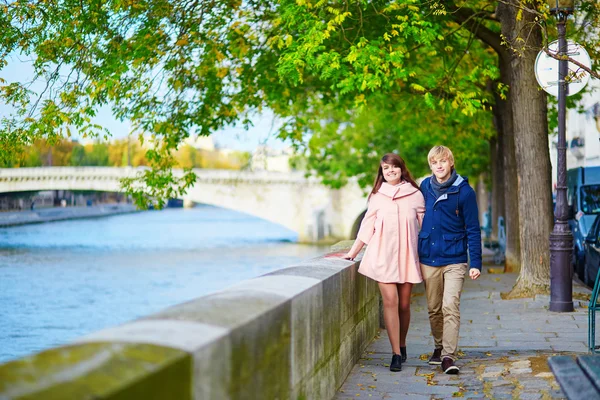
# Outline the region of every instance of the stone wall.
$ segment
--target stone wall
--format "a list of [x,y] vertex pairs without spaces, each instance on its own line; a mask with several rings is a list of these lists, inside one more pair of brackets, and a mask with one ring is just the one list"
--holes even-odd
[[343,242],[333,248],[335,252],[237,284],[224,290],[169,308],[163,311],[117,327],[107,329],[82,338],[72,344],[48,350],[35,355],[0,365],[0,399],[332,399],[366,347],[376,335],[379,325],[379,295],[377,284],[357,273],[358,263],[339,259],[352,242]]

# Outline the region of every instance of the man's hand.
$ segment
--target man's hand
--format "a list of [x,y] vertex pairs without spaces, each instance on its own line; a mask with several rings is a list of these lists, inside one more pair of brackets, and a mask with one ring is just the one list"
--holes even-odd
[[479,270],[476,268],[471,268],[469,272],[469,275],[472,280],[476,280],[480,275],[481,274]]

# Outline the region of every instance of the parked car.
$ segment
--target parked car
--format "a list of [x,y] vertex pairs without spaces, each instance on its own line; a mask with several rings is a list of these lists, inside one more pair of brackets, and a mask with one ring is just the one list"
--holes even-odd
[[588,286],[592,288],[594,285],[596,277],[600,268],[600,215],[597,215],[593,223],[585,240],[584,250],[585,256],[584,255],[585,261],[583,271],[583,276],[580,275],[580,279]]
[[[592,279],[588,276],[593,272],[587,271],[586,254],[587,256],[586,243],[591,227],[600,211],[600,166],[593,167],[578,167],[567,171],[567,194],[569,206],[569,223],[574,239],[573,262],[573,267],[574,271],[584,283],[592,286],[595,279],[595,273]],[[597,265],[594,270],[597,271]]]

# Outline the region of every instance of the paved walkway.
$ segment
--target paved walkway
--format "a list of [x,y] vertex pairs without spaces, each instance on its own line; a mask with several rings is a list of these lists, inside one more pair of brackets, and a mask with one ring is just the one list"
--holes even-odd
[[439,366],[429,366],[426,361],[434,347],[430,332],[425,298],[422,284],[414,288],[412,302],[412,319],[407,341],[408,359],[401,372],[389,372],[391,350],[385,330],[381,330],[350,374],[335,399],[363,398],[376,399],[446,399],[451,398],[534,399],[558,399],[564,397],[547,364],[547,357],[559,354],[587,353],[587,300],[583,300],[590,291],[574,282],[575,299],[575,313],[554,313],[548,311],[549,296],[537,296],[533,299],[502,300],[500,294],[510,290],[516,279],[516,274],[498,274],[493,272],[501,269],[489,263],[489,254],[483,259],[486,265],[480,278],[475,282],[467,278],[461,301],[461,315],[460,358],[457,363],[461,370],[459,375],[445,375]]

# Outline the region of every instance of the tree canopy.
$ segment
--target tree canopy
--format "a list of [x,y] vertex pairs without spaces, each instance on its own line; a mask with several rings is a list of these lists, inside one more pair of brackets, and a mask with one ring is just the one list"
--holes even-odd
[[0,101],[9,106],[12,112],[3,116],[0,125],[0,155],[5,161],[39,138],[47,138],[51,144],[75,130],[83,137],[107,134],[95,118],[100,107],[109,106],[117,119],[130,121],[140,140],[150,134],[152,146],[145,155],[153,169],[141,177],[141,186],[129,181],[128,186],[142,205],[146,197],[141,189],[160,199],[175,197],[193,183],[195,177],[190,171],[182,178],[175,177],[170,170],[174,163],[172,154],[187,136],[199,134],[205,135],[224,125],[243,119],[246,109],[260,107],[262,103],[257,80],[266,79],[262,75],[265,68],[256,65],[257,59],[269,56],[258,53],[268,48],[264,37],[271,36],[260,27],[272,20],[272,4],[257,2],[223,1],[132,1],[60,0],[38,1],[3,1],[0,7],[0,22],[3,26],[0,36],[0,67],[20,59],[28,59],[34,70],[33,82],[42,81],[42,91],[30,91],[30,82],[0,82]]
[[[251,122],[245,118],[249,110],[269,107],[286,120],[280,136],[303,142],[310,127],[312,134],[323,114],[322,109],[346,111],[350,125],[365,112],[364,106],[372,99],[371,108],[379,107],[387,94],[402,94],[398,104],[386,104],[386,118],[397,116],[406,108],[433,115],[455,110],[465,116],[444,118],[451,125],[461,126],[461,122],[483,110],[490,95],[484,94],[486,82],[497,74],[492,55],[480,47],[474,52],[473,39],[457,24],[445,19],[443,6],[435,3],[374,1],[334,2],[272,1],[153,2],[111,1],[4,1],[0,18],[7,29],[1,33],[0,55],[3,64],[29,58],[34,70],[33,80],[45,83],[41,91],[30,91],[28,82],[0,82],[0,100],[11,107],[12,113],[2,117],[1,157],[7,159],[31,142],[43,137],[53,142],[75,130],[82,136],[106,135],[96,118],[100,106],[109,106],[118,119],[131,121],[135,133],[152,135],[153,149],[149,150],[147,159],[155,171],[144,179],[154,181],[154,195],[168,195],[171,186],[183,189],[193,181],[193,174],[180,181],[168,172],[173,163],[171,154],[187,136],[199,134],[204,135],[235,121]],[[424,133],[413,118],[405,124],[417,136]],[[377,151],[401,149],[384,143]],[[403,146],[409,154],[411,141],[405,140]],[[444,138],[433,135],[429,145]],[[396,124],[400,130],[404,124],[401,118]],[[314,131],[315,140],[321,133]],[[315,154],[314,160],[324,161]]]
[[[443,143],[453,148],[461,174],[477,174],[489,168],[488,156],[507,162],[504,191],[507,195],[506,209],[518,210],[518,214],[507,213],[507,260],[518,251],[522,267],[517,284],[525,293],[548,290],[549,262],[547,242],[552,220],[547,98],[536,83],[533,71],[536,53],[556,37],[556,23],[545,0],[403,0],[209,0],[151,0],[0,0],[0,68],[14,60],[29,59],[34,69],[33,80],[41,83],[42,90],[33,90],[28,82],[0,82],[0,100],[11,108],[0,121],[0,158],[6,160],[41,137],[52,143],[74,131],[84,135],[106,135],[97,121],[98,109],[109,106],[118,119],[131,121],[134,134],[151,139],[145,158],[152,169],[135,179],[122,182],[138,204],[177,197],[196,180],[190,169],[183,177],[174,176],[171,170],[184,139],[191,135],[205,135],[235,122],[250,124],[249,113],[268,108],[284,121],[278,136],[292,141],[299,152],[306,156],[308,170],[322,177],[325,184],[340,188],[351,176],[368,186],[381,154],[395,150],[405,158],[414,175],[426,173],[425,154],[432,145]],[[571,18],[569,36],[584,45],[594,60],[599,56],[600,3],[587,0],[577,2],[576,18]]]
[[373,171],[383,153],[397,151],[405,158],[416,176],[423,176],[427,171],[425,156],[433,145],[452,142],[458,161],[470,160],[460,165],[464,174],[477,174],[487,169],[487,141],[494,133],[490,108],[493,96],[492,90],[503,90],[494,81],[498,76],[496,55],[474,38],[473,34],[449,17],[441,4],[417,2],[364,2],[345,3],[282,2],[282,6],[290,12],[281,16],[279,73],[282,78],[294,85],[308,85],[322,97],[309,98],[310,106],[295,111],[293,129],[282,133],[282,137],[291,138],[307,151],[309,166],[329,184],[339,188],[350,176],[358,176],[362,185],[371,184]]
[[[191,171],[179,179],[169,172],[174,163],[173,155],[187,136],[208,134],[226,125],[241,122],[249,125],[248,112],[268,107],[284,120],[279,137],[290,140],[309,157],[308,167],[324,178],[324,182],[337,188],[354,175],[365,185],[377,154],[396,150],[406,158],[417,176],[424,172],[423,150],[442,142],[451,144],[465,174],[476,174],[488,168],[486,142],[495,134],[490,109],[494,103],[494,93],[503,95],[507,89],[499,80],[497,52],[501,44],[500,26],[494,14],[497,1],[396,1],[382,0],[328,1],[290,0],[214,1],[48,0],[3,0],[0,4],[0,66],[27,59],[34,68],[32,81],[41,83],[42,90],[32,90],[31,82],[0,82],[0,100],[11,109],[0,121],[0,156],[5,162],[34,141],[45,137],[51,144],[76,131],[83,136],[108,135],[97,117],[100,108],[109,106],[117,119],[131,121],[133,134],[152,137],[146,158],[153,169],[127,186],[142,204],[148,195],[161,198],[174,197],[195,181]],[[579,7],[587,22],[577,25],[578,37],[588,37],[600,14],[596,2],[586,1]],[[547,13],[538,1],[514,1],[520,14],[534,10],[538,15],[537,24],[546,24]],[[517,52],[518,43],[503,38]]]

